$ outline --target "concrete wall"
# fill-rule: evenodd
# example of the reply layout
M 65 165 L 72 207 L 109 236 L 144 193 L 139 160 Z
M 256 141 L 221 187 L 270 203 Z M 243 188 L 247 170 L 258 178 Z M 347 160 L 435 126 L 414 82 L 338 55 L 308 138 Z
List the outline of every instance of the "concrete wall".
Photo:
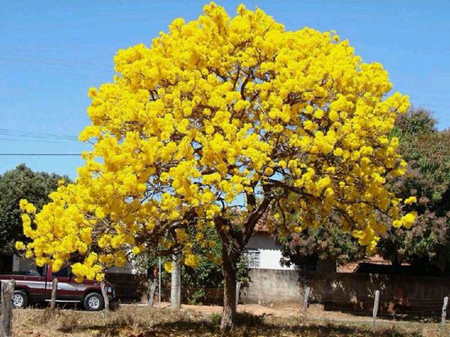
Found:
M 107 273 L 106 278 L 115 288 L 117 298 L 122 302 L 138 302 L 146 300 L 147 292 L 147 278 L 143 275 L 135 275 L 127 273 L 119 273 L 116 272 L 112 273 Z
M 406 314 L 414 316 L 423 316 L 438 315 L 442 306 L 443 298 L 450 295 L 450 278 L 446 277 L 406 276 L 401 275 L 344 273 L 337 273 L 323 270 L 318 272 L 289 270 L 253 269 L 250 272 L 251 281 L 248 287 L 241 292 L 241 303 L 252 303 L 271 304 L 287 302 L 302 303 L 304 287 L 308 285 L 311 289 L 310 301 L 323 303 L 326 309 L 352 312 L 356 314 L 369 315 L 372 309 L 375 290 L 380 290 L 380 314 Z
M 450 278 L 444 277 L 410 276 L 390 274 L 335 273 L 327 275 L 321 275 L 308 272 L 305 276 L 305 283 L 311 287 L 312 291 L 311 296 L 313 300 L 325 304 L 325 309 L 347 309 L 351 311 L 356 309 L 362 312 L 369 312 L 373 306 L 374 294 L 376 290 L 380 290 L 380 313 L 388 314 L 393 313 L 402 313 L 423 316 L 439 313 L 442 306 L 443 298 L 450 295 Z
M 251 281 L 248 288 L 243 289 L 240 298 L 242 303 L 257 303 L 266 305 L 274 303 L 293 302 L 301 302 L 302 296 L 301 285 L 299 281 L 298 272 L 293 270 L 258 269 L 250 269 L 250 277 Z

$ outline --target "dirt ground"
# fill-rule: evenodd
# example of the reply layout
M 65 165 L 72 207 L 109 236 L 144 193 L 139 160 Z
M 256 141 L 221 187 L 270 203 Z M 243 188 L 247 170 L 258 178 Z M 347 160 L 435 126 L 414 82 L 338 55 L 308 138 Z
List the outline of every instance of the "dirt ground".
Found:
M 66 337 L 111 336 L 130 337 L 171 336 L 220 336 L 220 322 L 222 306 L 205 306 L 183 305 L 181 310 L 174 311 L 170 309 L 169 303 L 161 303 L 161 308 L 148 308 L 146 304 L 125 304 L 115 311 L 108 314 L 101 312 L 88 312 L 75 309 L 60 308 L 54 311 L 47 308 L 13 310 L 13 337 Z M 340 337 L 361 337 L 365 336 L 382 337 L 450 337 L 450 327 L 442 327 L 435 323 L 405 322 L 395 322 L 387 320 L 378 320 L 376 331 L 372 330 L 371 319 L 367 317 L 355 316 L 343 313 L 324 311 L 320 305 L 311 305 L 308 309 L 308 317 L 304 318 L 298 305 L 290 304 L 269 307 L 256 305 L 239 305 L 236 326 L 231 335 L 240 337 L 249 336 L 286 336 L 319 337 L 327 336 Z
M 268 315 L 285 318 L 296 317 L 303 317 L 303 313 L 301 304 L 295 303 L 286 303 L 267 306 L 256 304 L 239 304 L 237 312 L 246 313 L 257 316 L 262 315 Z M 372 323 L 372 318 L 367 316 L 360 316 L 338 311 L 325 311 L 323 305 L 319 304 L 309 304 L 307 311 L 307 319 L 314 320 L 314 319 L 344 322 L 367 322 Z M 184 309 L 196 311 L 206 315 L 213 314 L 221 314 L 222 310 L 222 306 L 206 305 L 191 305 L 183 304 L 181 309 Z M 377 318 L 377 322 L 384 323 L 393 323 L 393 320 L 389 319 L 383 319 Z M 161 302 L 161 309 L 170 308 L 170 303 L 166 302 Z M 143 307 L 148 305 L 146 304 L 123 304 L 124 307 L 131 306 L 138 306 Z M 402 323 L 401 321 L 397 321 L 393 324 Z M 156 303 L 155 308 L 158 308 L 158 303 Z

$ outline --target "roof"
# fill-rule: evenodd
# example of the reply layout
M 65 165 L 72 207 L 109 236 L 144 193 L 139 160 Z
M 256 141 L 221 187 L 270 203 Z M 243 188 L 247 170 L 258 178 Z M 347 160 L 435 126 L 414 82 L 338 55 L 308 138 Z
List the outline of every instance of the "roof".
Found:
M 391 261 L 387 260 L 383 258 L 379 255 L 378 254 L 373 256 L 365 258 L 355 262 L 348 263 L 344 265 L 340 266 L 337 267 L 337 272 L 340 273 L 351 273 L 355 272 L 358 267 L 363 263 L 367 264 L 383 266 L 390 266 L 392 265 Z M 407 263 L 403 263 L 400 265 L 405 266 L 409 266 L 409 264 Z
M 270 231 L 268 226 L 267 224 L 269 220 L 270 222 L 270 214 L 267 210 L 261 217 L 258 221 L 256 225 L 255 224 L 254 232 L 262 232 L 269 233 Z

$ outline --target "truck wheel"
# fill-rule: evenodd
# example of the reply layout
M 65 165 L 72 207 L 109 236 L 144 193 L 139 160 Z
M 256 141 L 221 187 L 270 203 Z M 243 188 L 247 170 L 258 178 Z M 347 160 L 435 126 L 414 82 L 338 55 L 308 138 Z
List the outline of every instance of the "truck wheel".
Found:
M 28 298 L 25 292 L 24 292 L 20 290 L 16 290 L 12 298 L 13 306 L 15 308 L 23 308 L 27 307 L 28 302 Z
M 89 293 L 84 299 L 84 308 L 88 311 L 98 311 L 104 308 L 104 302 L 103 298 L 100 294 L 96 293 Z

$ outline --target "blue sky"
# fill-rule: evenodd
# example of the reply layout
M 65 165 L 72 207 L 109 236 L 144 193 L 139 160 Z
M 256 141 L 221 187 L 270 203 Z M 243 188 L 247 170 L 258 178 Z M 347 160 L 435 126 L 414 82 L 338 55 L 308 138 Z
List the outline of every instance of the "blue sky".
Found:
M 0 0 L 0 153 L 57 153 L 74 154 L 89 149 L 89 145 L 79 143 L 76 139 L 78 134 L 89 121 L 85 112 L 90 102 L 86 94 L 89 88 L 111 80 L 113 75 L 113 57 L 117 50 L 139 43 L 149 44 L 159 31 L 165 31 L 173 19 L 181 16 L 188 20 L 196 18 L 207 1 L 136 1 L 44 1 L 18 1 Z M 215 1 L 234 14 L 238 3 L 243 2 L 250 8 L 260 7 L 291 31 L 307 26 L 322 30 L 337 30 L 343 39 L 348 39 L 365 62 L 380 61 L 390 74 L 395 90 L 410 95 L 413 105 L 424 107 L 433 111 L 441 129 L 450 127 L 450 23 L 450 1 L 416 1 L 412 0 L 384 1 L 310 1 Z M 25 156 L 0 156 L 0 174 L 23 162 L 35 170 L 60 173 L 75 177 L 77 167 L 84 163 L 78 156 L 43 157 Z

